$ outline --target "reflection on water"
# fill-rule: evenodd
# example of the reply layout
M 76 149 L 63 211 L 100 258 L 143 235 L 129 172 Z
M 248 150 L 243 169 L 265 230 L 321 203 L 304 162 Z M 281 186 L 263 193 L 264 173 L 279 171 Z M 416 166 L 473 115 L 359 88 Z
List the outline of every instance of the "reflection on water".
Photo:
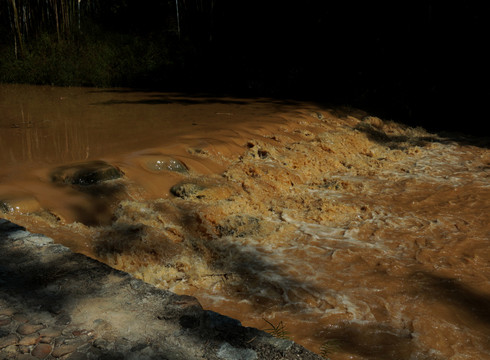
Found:
M 472 144 L 468 138 L 445 138 L 366 115 L 363 111 L 326 109 L 312 104 L 282 101 L 200 97 L 142 92 L 2 86 L 0 104 L 2 110 L 0 144 L 3 167 L 0 171 L 0 200 L 4 216 L 33 230 L 50 234 L 58 241 L 164 288 L 198 297 L 203 306 L 240 319 L 244 325 L 265 328 L 282 322 L 293 339 L 318 353 L 325 352 L 332 359 L 490 359 L 490 251 L 488 245 L 490 230 L 490 152 L 486 143 Z

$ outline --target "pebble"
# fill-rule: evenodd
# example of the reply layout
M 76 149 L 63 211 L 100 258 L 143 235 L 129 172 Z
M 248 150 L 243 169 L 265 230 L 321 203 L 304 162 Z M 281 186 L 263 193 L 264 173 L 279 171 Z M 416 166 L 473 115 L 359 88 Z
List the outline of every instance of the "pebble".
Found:
M 9 316 L 11 316 L 15 314 L 15 310 L 11 308 L 7 307 L 8 308 L 4 308 L 0 309 L 0 315 Z
M 44 337 L 41 337 L 40 341 L 41 343 L 45 343 L 48 344 L 52 342 L 54 338 L 52 337 L 42 336 Z
M 68 354 L 72 353 L 77 350 L 77 348 L 80 346 L 76 344 L 71 344 L 69 345 L 62 345 L 54 349 L 52 353 L 51 354 L 53 357 L 58 358 Z
M 18 340 L 19 340 L 16 334 L 10 334 L 1 338 L 0 339 L 0 349 L 5 348 L 11 345 L 17 344 Z
M 51 352 L 52 350 L 52 346 L 48 344 L 38 344 L 33 350 L 31 353 L 31 355 L 39 359 L 43 359 L 48 356 Z
M 33 347 L 32 345 L 26 346 L 28 345 L 19 345 L 18 349 L 21 354 L 26 354 L 31 352 Z
M 33 345 L 37 344 L 40 340 L 40 336 L 37 334 L 35 333 L 24 337 L 19 341 L 19 345 L 24 345 L 26 346 Z
M 5 326 L 10 324 L 11 323 L 11 319 L 7 317 L 4 318 L 0 317 L 0 326 Z
M 87 360 L 88 358 L 86 354 L 85 353 L 77 352 L 73 352 L 68 358 L 68 360 Z
M 46 337 L 57 337 L 61 335 L 61 330 L 54 328 L 46 328 L 39 331 L 40 335 Z
M 30 354 L 22 354 L 16 357 L 17 360 L 34 360 L 37 359 Z
M 29 319 L 28 318 L 26 315 L 21 313 L 18 313 L 13 315 L 13 320 L 14 320 L 20 323 L 27 323 Z
M 17 332 L 22 335 L 27 335 L 32 334 L 42 329 L 43 329 L 44 326 L 39 324 L 37 325 L 30 324 L 26 323 L 27 324 L 22 324 L 17 328 Z

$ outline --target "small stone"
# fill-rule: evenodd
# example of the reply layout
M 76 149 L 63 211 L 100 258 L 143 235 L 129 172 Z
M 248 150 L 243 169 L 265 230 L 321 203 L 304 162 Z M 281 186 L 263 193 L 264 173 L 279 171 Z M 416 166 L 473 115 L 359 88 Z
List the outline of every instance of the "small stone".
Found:
M 35 334 L 28 335 L 24 337 L 19 341 L 19 345 L 26 345 L 24 346 L 34 345 L 38 343 L 40 339 L 40 337 L 39 335 L 35 333 Z
M 34 333 L 42 329 L 43 329 L 44 326 L 40 324 L 36 325 L 32 324 L 25 323 L 27 324 L 22 324 L 17 328 L 17 332 L 22 335 L 29 335 Z
M 72 353 L 77 350 L 77 349 L 79 345 L 75 344 L 72 344 L 68 345 L 62 345 L 54 349 L 51 355 L 56 358 L 58 358 L 68 354 Z
M 63 314 L 59 316 L 55 323 L 57 325 L 67 325 L 71 323 L 71 317 L 67 314 Z
M 48 337 L 57 337 L 61 335 L 61 330 L 56 328 L 46 328 L 44 329 L 43 329 L 39 332 L 41 336 Z
M 21 313 L 18 313 L 13 315 L 13 320 L 14 320 L 20 323 L 27 323 L 29 319 L 28 318 L 26 315 Z
M 41 336 L 40 342 L 42 343 L 49 344 L 53 341 L 53 337 L 49 337 L 43 336 L 42 338 Z
M 109 342 L 106 340 L 102 338 L 98 338 L 93 342 L 93 346 L 99 349 L 104 350 L 108 349 L 109 347 Z
M 78 352 L 74 352 L 66 359 L 69 360 L 87 360 L 88 358 L 86 354 L 84 353 Z
M 11 308 L 7 308 L 9 307 L 0 309 L 0 315 L 7 316 L 11 316 L 15 314 L 15 310 Z
M 18 353 L 18 347 L 15 345 L 10 345 L 6 347 L 5 347 L 2 352 L 8 354 L 13 354 L 11 355 Z M 11 356 L 7 357 L 10 358 L 10 357 Z
M 27 346 L 29 345 L 19 345 L 18 349 L 20 353 L 25 354 L 30 353 L 32 350 L 33 346 L 31 345 Z
M 31 353 L 31 355 L 39 359 L 43 359 L 48 356 L 51 352 L 52 350 L 52 346 L 48 344 L 38 344 L 33 350 Z
M 10 324 L 11 323 L 11 319 L 8 317 L 3 317 L 5 318 L 0 317 L 0 326 L 5 326 Z
M 31 354 L 23 354 L 19 355 L 16 359 L 19 360 L 35 360 L 35 356 L 34 358 Z
M 10 334 L 0 338 L 0 349 L 8 347 L 8 346 L 17 344 L 19 339 L 18 339 L 17 335 L 13 334 Z

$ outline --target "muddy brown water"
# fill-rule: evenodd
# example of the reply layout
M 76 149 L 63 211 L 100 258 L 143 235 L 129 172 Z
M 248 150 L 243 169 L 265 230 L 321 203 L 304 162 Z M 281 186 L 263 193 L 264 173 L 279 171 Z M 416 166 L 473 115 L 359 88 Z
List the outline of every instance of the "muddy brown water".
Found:
M 196 296 L 204 307 L 240 319 L 244 325 L 267 329 L 275 328 L 277 336 L 288 336 L 309 349 L 333 359 L 490 359 L 490 152 L 487 145 L 460 138 L 439 136 L 367 115 L 361 110 L 325 108 L 311 103 L 265 99 L 244 99 L 110 89 L 63 88 L 0 84 L 0 205 L 3 217 L 47 235 L 68 246 L 165 289 Z M 103 165 L 120 175 L 74 182 L 68 178 L 82 168 Z

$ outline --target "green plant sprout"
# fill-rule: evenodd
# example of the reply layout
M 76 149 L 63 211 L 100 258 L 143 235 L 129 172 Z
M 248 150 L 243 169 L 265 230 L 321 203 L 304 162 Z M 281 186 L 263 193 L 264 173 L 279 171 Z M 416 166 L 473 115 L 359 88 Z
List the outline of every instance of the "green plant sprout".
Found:
M 275 325 L 269 321 L 264 318 L 263 319 L 266 323 L 270 325 L 270 328 L 266 329 L 263 330 L 269 333 L 269 334 L 277 338 L 286 340 L 290 340 L 289 333 L 286 328 L 282 321 L 281 321 L 276 325 Z
M 339 340 L 333 339 L 327 339 L 322 345 L 320 349 L 320 355 L 325 358 L 328 359 L 328 355 L 332 354 L 332 353 L 340 350 L 340 344 Z

